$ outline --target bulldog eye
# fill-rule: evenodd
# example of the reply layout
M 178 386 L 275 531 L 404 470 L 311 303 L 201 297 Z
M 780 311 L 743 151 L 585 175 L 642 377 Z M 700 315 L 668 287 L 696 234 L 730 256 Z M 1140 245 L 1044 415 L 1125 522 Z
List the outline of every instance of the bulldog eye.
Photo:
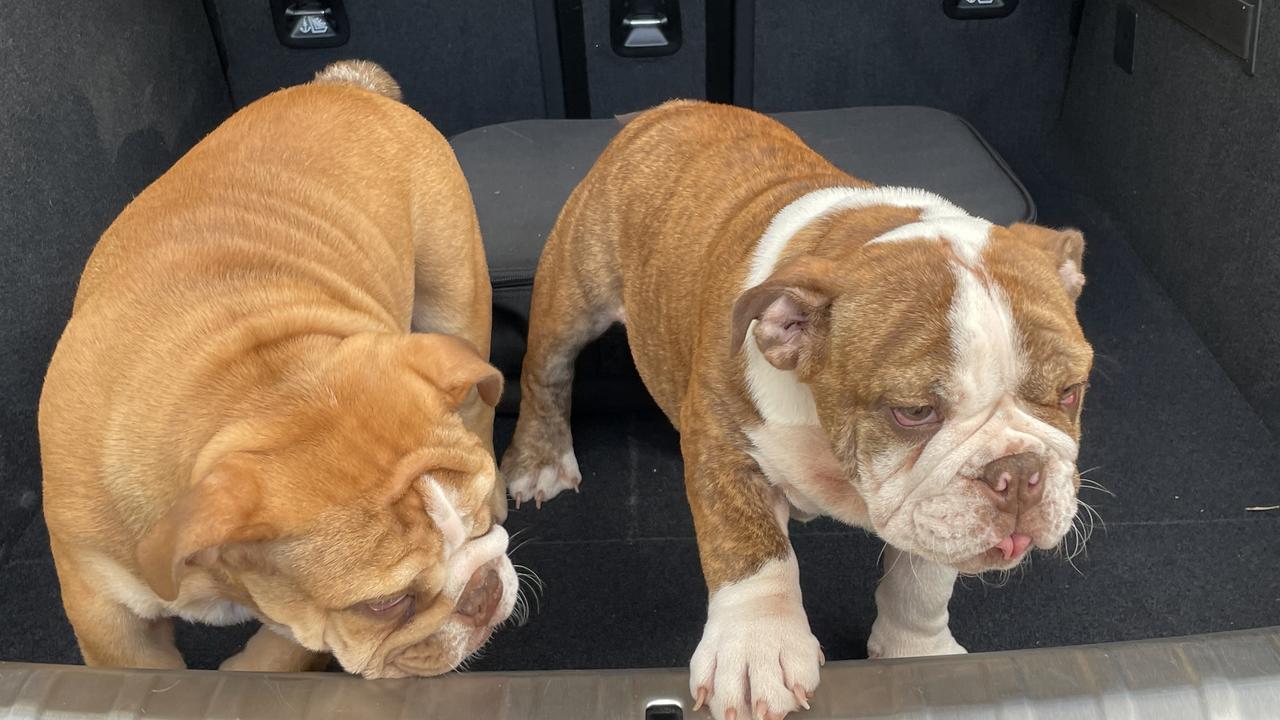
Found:
M 376 616 L 383 617 L 389 617 L 404 609 L 411 600 L 411 595 L 406 593 L 395 597 L 363 603 L 363 608 Z
M 891 413 L 896 423 L 905 428 L 918 428 L 940 422 L 940 418 L 935 408 L 930 405 L 909 407 L 896 407 L 891 409 Z
M 1071 411 L 1075 409 L 1079 403 L 1080 397 L 1086 384 L 1084 383 L 1078 383 L 1063 390 L 1059 399 L 1059 404 L 1064 410 Z

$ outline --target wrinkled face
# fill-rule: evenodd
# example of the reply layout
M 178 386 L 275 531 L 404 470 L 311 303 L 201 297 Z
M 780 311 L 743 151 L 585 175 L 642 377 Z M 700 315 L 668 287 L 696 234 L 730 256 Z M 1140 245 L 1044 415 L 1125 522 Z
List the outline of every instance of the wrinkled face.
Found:
M 267 575 L 243 574 L 240 579 L 263 615 L 285 628 L 296 641 L 311 649 L 332 652 L 346 670 L 371 678 L 437 675 L 452 670 L 478 650 L 514 609 L 517 587 L 516 574 L 507 556 L 508 536 L 492 519 L 487 500 L 493 480 L 491 465 L 486 477 L 464 478 L 453 473 L 421 475 L 405 496 L 380 513 L 376 507 L 334 509 L 317 517 L 313 531 L 295 540 L 280 541 L 269 553 L 269 565 L 278 571 Z
M 266 420 L 237 428 L 207 452 L 217 457 L 198 483 L 142 541 L 138 555 L 149 584 L 165 600 L 177 597 L 184 575 L 199 567 L 217 579 L 221 597 L 249 608 L 269 626 L 313 651 L 332 652 L 346 670 L 373 678 L 433 675 L 451 671 L 487 641 L 494 628 L 512 614 L 518 583 L 507 554 L 508 536 L 491 515 L 497 468 L 484 442 L 465 425 L 457 410 L 465 403 L 496 402 L 500 387 L 499 373 L 455 341 L 424 336 L 374 336 L 344 341 L 331 366 L 303 379 L 287 406 L 267 406 Z
M 452 670 L 479 649 L 514 609 L 518 583 L 507 553 L 508 535 L 494 520 L 490 501 L 496 482 L 496 466 L 483 444 L 432 391 L 397 396 L 396 389 L 362 384 L 336 390 L 337 406 L 313 410 L 316 425 L 326 428 L 311 434 L 311 441 L 280 457 L 273 474 L 307 487 L 301 492 L 288 492 L 312 508 L 297 515 L 303 524 L 288 531 L 265 549 L 267 574 L 242 573 L 240 579 L 263 615 L 284 628 L 304 647 L 332 652 L 346 670 L 371 678 L 435 675 Z
M 832 302 L 828 359 L 812 382 L 819 412 L 836 454 L 865 500 L 874 530 L 892 545 L 971 573 L 1015 567 L 1031 547 L 1054 548 L 1070 529 L 1076 508 L 1079 420 L 1093 355 L 1075 319 L 1074 295 L 1083 279 L 1028 233 L 1053 232 L 1024 225 L 1019 232 L 997 227 L 965 249 L 929 238 L 866 245 L 852 289 Z

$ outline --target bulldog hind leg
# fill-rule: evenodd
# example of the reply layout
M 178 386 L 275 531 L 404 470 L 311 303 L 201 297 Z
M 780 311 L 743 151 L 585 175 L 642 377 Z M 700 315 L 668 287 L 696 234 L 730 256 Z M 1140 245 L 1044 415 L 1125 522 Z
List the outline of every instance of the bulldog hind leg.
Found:
M 86 573 L 87 565 L 61 549 L 56 540 L 51 543 L 58 572 L 64 609 L 72 626 L 85 663 L 92 666 L 156 669 L 185 669 L 185 663 L 175 644 L 172 620 L 165 618 L 143 618 L 105 592 L 102 584 Z
M 609 253 L 599 244 L 573 237 L 573 230 L 563 230 L 576 224 L 562 219 L 553 232 L 539 265 L 534 282 L 527 350 L 521 372 L 521 399 L 516 431 L 500 465 L 516 507 L 532 501 L 537 507 L 564 491 L 578 489 L 582 478 L 574 452 L 569 424 L 574 363 L 581 349 L 622 318 L 621 291 L 615 268 L 604 256 Z

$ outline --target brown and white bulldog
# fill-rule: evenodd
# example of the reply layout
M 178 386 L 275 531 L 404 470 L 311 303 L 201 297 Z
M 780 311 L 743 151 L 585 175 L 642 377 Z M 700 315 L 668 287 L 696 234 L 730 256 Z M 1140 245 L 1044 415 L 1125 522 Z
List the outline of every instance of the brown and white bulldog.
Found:
M 995 226 L 924 190 L 873 186 L 837 170 L 781 125 L 757 113 L 727 106 L 677 100 L 640 115 L 626 125 L 571 196 L 554 227 L 537 271 L 519 425 L 502 467 L 515 499 L 542 501 L 580 483 L 567 420 L 575 353 L 611 323 L 624 321 L 634 359 L 647 388 L 680 432 L 687 489 L 710 599 L 707 624 L 692 662 L 691 693 L 718 718 L 778 717 L 803 706 L 818 683 L 822 654 L 802 608 L 797 562 L 788 541 L 787 518 L 826 515 L 875 532 L 887 542 L 885 576 L 876 593 L 878 613 L 867 647 L 872 658 L 963 652 L 948 630 L 948 603 L 957 574 L 1014 568 L 1032 546 L 1049 549 L 1062 542 L 1076 512 L 1078 420 L 1093 356 L 1075 317 L 1083 242 L 1080 233 L 1020 224 Z
M 57 347 L 43 389 L 39 419 L 44 476 L 44 507 L 64 603 L 87 664 L 181 669 L 170 617 L 223 625 L 257 617 L 265 625 L 223 669 L 288 671 L 320 666 L 331 652 L 348 671 L 374 678 L 448 672 L 476 650 L 512 611 L 517 588 L 504 530 L 495 523 L 492 408 L 501 390 L 501 375 L 489 365 L 490 289 L 476 217 L 466 182 L 447 142 L 428 122 L 401 102 L 394 80 L 374 64 L 353 62 L 331 65 L 310 84 L 280 91 L 237 112 L 134 200 L 100 238 L 83 275 L 69 323 Z

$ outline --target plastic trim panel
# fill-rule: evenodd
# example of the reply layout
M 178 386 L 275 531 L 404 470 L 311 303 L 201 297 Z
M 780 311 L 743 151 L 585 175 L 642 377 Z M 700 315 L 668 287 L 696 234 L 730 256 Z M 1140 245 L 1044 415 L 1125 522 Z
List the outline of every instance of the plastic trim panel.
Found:
M 797 715 L 797 720 L 872 718 L 1130 719 L 1275 718 L 1280 707 L 1280 627 L 1169 639 L 908 660 L 839 662 L 827 665 L 811 711 Z M 0 662 L 0 715 L 25 718 L 225 718 L 287 720 L 294 718 L 432 718 L 436 720 L 506 718 L 529 720 L 640 720 L 647 706 L 659 701 L 680 705 L 688 718 L 687 675 L 683 669 L 456 674 L 434 679 L 369 681 L 338 674 L 266 674 L 201 671 L 135 671 Z

